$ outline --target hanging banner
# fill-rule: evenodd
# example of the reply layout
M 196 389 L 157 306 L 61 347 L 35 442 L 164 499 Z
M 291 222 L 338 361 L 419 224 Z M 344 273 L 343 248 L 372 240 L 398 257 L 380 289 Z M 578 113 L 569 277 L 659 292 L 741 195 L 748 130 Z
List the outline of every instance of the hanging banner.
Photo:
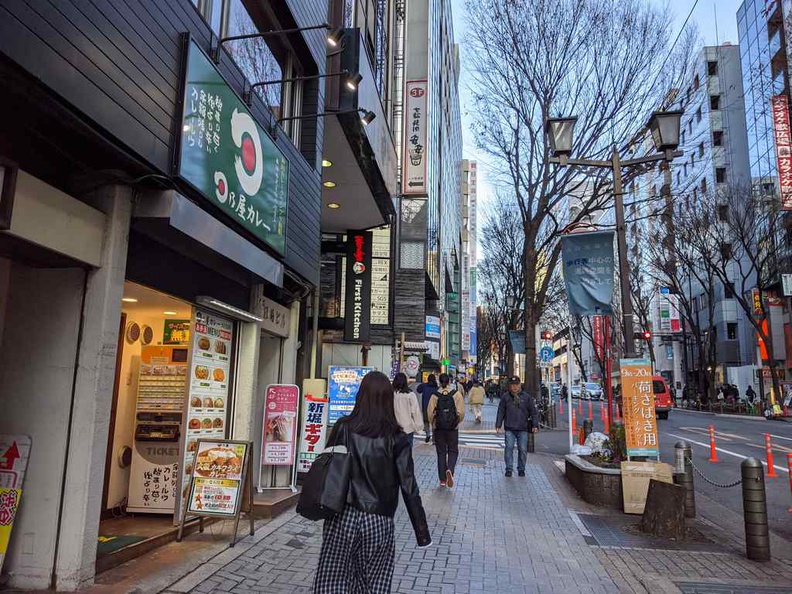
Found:
M 577 233 L 561 236 L 563 271 L 570 312 L 574 315 L 606 315 L 612 313 L 612 301 L 614 285 L 614 264 L 613 231 L 599 231 L 588 233 Z
M 348 231 L 347 238 L 346 272 L 345 293 L 345 323 L 344 340 L 352 342 L 367 342 L 370 337 L 371 309 L 372 262 L 372 233 L 367 231 Z
M 621 359 L 620 365 L 624 423 L 626 435 L 627 454 L 631 457 L 639 456 L 644 457 L 659 457 L 659 452 L 652 373 L 651 361 L 647 359 Z
M 509 337 L 512 347 L 514 354 L 525 354 L 526 350 L 525 333 L 522 331 L 509 331 Z
M 15 518 L 20 505 L 23 492 L 22 488 L 31 448 L 31 438 L 27 435 L 0 435 L 0 571 L 2 568 L 7 551 Z
M 299 401 L 299 386 L 288 384 L 274 384 L 267 386 L 265 393 L 261 465 L 288 466 L 293 465 L 296 442 L 296 424 Z
M 778 171 L 779 189 L 782 210 L 792 210 L 792 137 L 790 133 L 789 106 L 786 93 L 771 97 L 774 136 Z
M 427 195 L 426 179 L 427 175 L 426 147 L 427 141 L 427 80 L 422 80 L 406 81 L 405 90 L 404 123 L 404 152 L 402 164 L 402 195 Z
M 354 407 L 359 386 L 363 377 L 374 369 L 370 367 L 352 367 L 330 366 L 328 373 L 329 377 L 328 390 L 328 421 L 331 426 L 340 418 L 351 413 Z
M 297 471 L 303 473 L 308 472 L 314 460 L 323 451 L 326 440 L 326 432 L 328 421 L 328 399 L 326 393 L 326 383 L 324 379 L 305 379 L 303 383 L 303 403 L 300 436 L 301 434 Z
M 592 337 L 594 345 L 595 355 L 599 360 L 603 360 L 603 349 L 604 341 L 603 322 L 604 316 L 592 316 L 591 324 L 592 322 Z

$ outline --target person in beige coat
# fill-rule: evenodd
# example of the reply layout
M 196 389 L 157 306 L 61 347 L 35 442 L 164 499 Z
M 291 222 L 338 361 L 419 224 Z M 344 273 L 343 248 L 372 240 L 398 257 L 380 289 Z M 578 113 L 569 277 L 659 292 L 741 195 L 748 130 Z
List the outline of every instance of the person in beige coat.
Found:
M 446 486 L 450 488 L 454 487 L 454 472 L 459 453 L 458 444 L 458 426 L 464 418 L 465 406 L 462 394 L 456 389 L 449 386 L 450 380 L 449 376 L 444 373 L 439 377 L 440 385 L 439 391 L 431 396 L 427 411 L 428 418 L 434 429 L 434 438 L 438 461 L 438 472 L 441 486 Z
M 470 390 L 468 397 L 468 403 L 474 416 L 475 423 L 481 423 L 482 417 L 482 407 L 484 403 L 485 391 L 480 381 L 476 379 L 473 386 Z
M 409 388 L 407 378 L 404 373 L 397 373 L 393 380 L 394 400 L 394 410 L 397 422 L 405 433 L 409 435 L 411 447 L 412 446 L 414 433 L 421 431 L 423 428 L 423 422 L 422 413 L 417 401 L 417 397 Z

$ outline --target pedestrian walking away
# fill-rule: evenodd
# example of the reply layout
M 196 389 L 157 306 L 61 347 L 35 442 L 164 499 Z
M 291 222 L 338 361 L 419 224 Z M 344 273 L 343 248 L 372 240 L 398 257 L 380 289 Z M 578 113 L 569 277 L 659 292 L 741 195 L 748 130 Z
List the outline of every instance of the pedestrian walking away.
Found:
M 345 447 L 352 466 L 346 506 L 342 513 L 325 520 L 319 561 L 313 587 L 313 594 L 337 594 L 341 592 L 376 594 L 391 593 L 395 554 L 394 518 L 400 490 L 420 549 L 431 545 L 431 539 L 414 472 L 412 452 L 407 435 L 401 430 L 395 416 L 393 387 L 387 377 L 379 372 L 371 372 L 362 379 L 352 414 L 337 421 L 328 440 L 328 447 Z
M 468 399 L 468 403 L 473 414 L 475 423 L 481 423 L 482 419 L 482 407 L 484 403 L 485 391 L 480 381 L 477 378 L 473 383 L 473 385 L 469 391 Z
M 422 405 L 422 411 L 424 423 L 425 438 L 425 442 L 429 443 L 432 438 L 432 425 L 428 416 L 428 408 L 431 397 L 438 391 L 438 386 L 435 374 L 428 374 L 427 382 L 418 386 L 417 391 L 421 397 Z
M 458 457 L 458 424 L 464 419 L 465 407 L 463 398 L 459 391 L 450 387 L 450 377 L 444 373 L 440 375 L 440 388 L 431 398 L 428 407 L 428 418 L 434 429 L 434 438 L 438 461 L 438 473 L 441 486 L 453 487 L 455 467 Z
M 396 419 L 403 432 L 408 435 L 411 447 L 413 444 L 414 434 L 423 428 L 422 412 L 419 406 L 415 395 L 409 388 L 406 374 L 402 373 L 397 373 L 393 380 L 394 402 L 394 408 Z
M 513 474 L 513 451 L 516 443 L 518 450 L 518 463 L 517 468 L 519 476 L 525 476 L 528 444 L 528 432 L 538 433 L 538 426 L 539 418 L 533 397 L 521 389 L 521 382 L 519 376 L 511 376 L 508 382 L 508 393 L 502 393 L 496 419 L 496 432 L 500 433 L 501 429 L 505 428 L 505 450 L 504 454 L 506 470 L 504 475 L 510 478 Z

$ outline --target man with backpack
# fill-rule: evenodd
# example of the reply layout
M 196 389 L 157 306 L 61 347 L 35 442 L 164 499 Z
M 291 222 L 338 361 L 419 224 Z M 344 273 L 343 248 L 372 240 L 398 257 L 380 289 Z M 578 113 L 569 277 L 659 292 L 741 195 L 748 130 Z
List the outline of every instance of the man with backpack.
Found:
M 513 474 L 513 451 L 516 442 L 518 449 L 518 475 L 524 478 L 528 446 L 528 431 L 538 433 L 539 418 L 533 397 L 528 394 L 521 389 L 521 382 L 519 376 L 511 376 L 508 383 L 509 391 L 501 395 L 496 421 L 496 432 L 500 433 L 502 427 L 505 427 L 505 476 L 510 478 Z
M 437 393 L 438 387 L 436 380 L 436 376 L 433 374 L 429 374 L 426 383 L 422 383 L 417 387 L 416 391 L 421 397 L 421 406 L 423 415 L 425 434 L 425 442 L 429 443 L 432 438 L 432 424 L 428 416 L 428 409 L 429 403 L 433 395 Z
M 441 486 L 454 487 L 454 472 L 458 456 L 458 425 L 464 418 L 465 408 L 463 396 L 458 390 L 449 386 L 450 380 L 449 376 L 444 373 L 439 377 L 440 385 L 439 390 L 431 396 L 428 407 L 428 418 L 434 429 L 434 439 L 438 460 L 438 472 Z

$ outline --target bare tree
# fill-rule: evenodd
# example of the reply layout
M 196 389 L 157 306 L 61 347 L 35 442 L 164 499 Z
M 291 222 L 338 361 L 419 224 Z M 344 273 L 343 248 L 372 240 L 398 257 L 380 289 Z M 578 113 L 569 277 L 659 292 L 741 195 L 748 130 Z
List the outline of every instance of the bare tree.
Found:
M 576 134 L 576 150 L 588 157 L 603 157 L 612 144 L 633 136 L 637 122 L 645 121 L 650 111 L 661 106 L 669 88 L 678 88 L 690 51 L 687 34 L 673 55 L 669 54 L 672 20 L 669 11 L 639 0 L 470 0 L 467 6 L 472 32 L 467 56 L 472 70 L 470 89 L 475 102 L 474 129 L 480 148 L 492 158 L 501 175 L 496 181 L 509 188 L 517 203 L 523 239 L 521 256 L 523 276 L 523 326 L 526 337 L 526 385 L 538 388 L 535 330 L 546 303 L 549 288 L 560 253 L 559 234 L 569 221 L 566 197 L 583 183 L 589 184 L 579 211 L 572 221 L 582 220 L 590 213 L 605 206 L 611 181 L 599 170 L 583 181 L 571 168 L 558 168 L 548 162 L 550 154 L 544 131 L 544 121 L 556 115 L 578 115 L 582 121 Z
M 785 236 L 788 226 L 774 189 L 766 192 L 756 188 L 734 184 L 720 188 L 708 202 L 709 225 L 699 231 L 694 239 L 697 250 L 708 249 L 712 255 L 713 273 L 722 284 L 729 288 L 729 294 L 743 311 L 756 332 L 763 349 L 763 363 L 770 368 L 773 391 L 777 398 L 780 393 L 778 363 L 771 334 L 769 309 L 779 300 L 779 292 L 772 290 L 780 285 L 780 274 L 790 270 L 790 252 Z

